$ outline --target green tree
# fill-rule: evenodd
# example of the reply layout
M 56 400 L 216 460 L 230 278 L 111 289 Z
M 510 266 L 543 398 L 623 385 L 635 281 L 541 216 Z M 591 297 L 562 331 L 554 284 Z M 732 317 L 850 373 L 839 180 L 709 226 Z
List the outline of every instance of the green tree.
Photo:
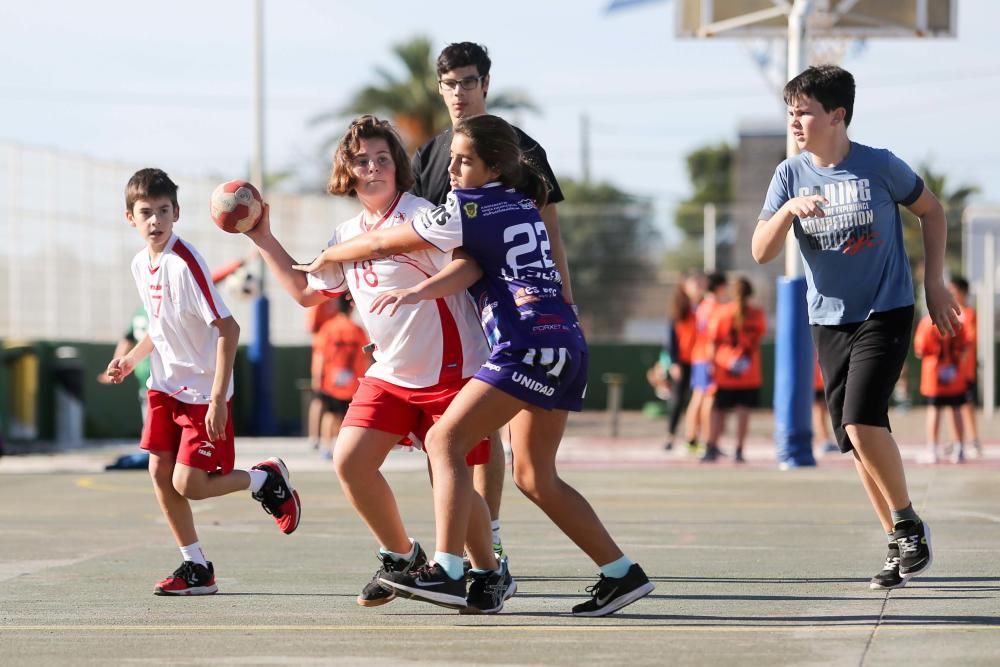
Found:
M 734 157 L 734 149 L 726 143 L 701 147 L 688 154 L 686 160 L 688 173 L 694 192 L 692 196 L 680 203 L 675 216 L 675 225 L 689 238 L 701 237 L 704 230 L 703 206 L 708 203 L 715 203 L 719 208 L 718 226 L 729 222 L 724 217 L 724 205 L 732 202 L 733 194 L 732 169 Z
M 438 91 L 436 68 L 436 55 L 432 49 L 431 40 L 425 36 L 418 36 L 395 45 L 391 49 L 402 67 L 402 76 L 380 66 L 375 68 L 376 82 L 363 87 L 352 96 L 348 103 L 341 108 L 320 114 L 313 119 L 314 124 L 332 124 L 336 129 L 324 143 L 324 148 L 331 146 L 342 136 L 343 128 L 338 127 L 347 118 L 366 113 L 389 117 L 410 153 L 451 124 L 450 117 Z M 536 107 L 523 92 L 490 93 L 489 104 L 491 111 L 522 109 L 536 111 Z
M 648 251 L 658 236 L 652 222 L 652 207 L 648 202 L 624 192 L 607 183 L 585 183 L 559 179 L 566 200 L 559 205 L 560 226 L 570 265 L 574 296 L 580 308 L 582 317 L 590 323 L 590 334 L 597 338 L 614 336 L 620 333 L 630 307 L 629 295 L 632 286 L 655 280 L 655 272 L 648 258 Z
M 947 237 L 945 263 L 946 271 L 959 274 L 962 270 L 962 216 L 970 198 L 979 191 L 979 186 L 961 185 L 952 189 L 944 174 L 934 172 L 929 164 L 923 163 L 917 169 L 926 186 L 936 195 L 944 208 L 947 224 Z M 923 271 L 924 251 L 920 221 L 904 207 L 900 207 L 903 217 L 903 231 L 904 243 L 915 280 L 922 279 Z

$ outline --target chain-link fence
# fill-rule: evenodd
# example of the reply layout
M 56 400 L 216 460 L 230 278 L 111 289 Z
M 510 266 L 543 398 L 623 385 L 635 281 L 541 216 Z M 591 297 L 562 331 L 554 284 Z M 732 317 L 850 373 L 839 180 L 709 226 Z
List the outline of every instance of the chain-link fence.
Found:
M 0 338 L 94 341 L 115 341 L 124 332 L 139 299 L 129 268 L 132 257 L 144 246 L 139 234 L 125 222 L 124 188 L 131 175 L 144 165 L 131 165 L 102 161 L 48 149 L 0 143 Z M 315 195 L 274 194 L 269 199 L 273 229 L 293 257 L 308 261 L 324 247 L 336 224 L 357 212 L 355 201 Z M 197 248 L 212 268 L 253 255 L 248 265 L 255 274 L 258 261 L 248 238 L 222 233 L 209 218 L 208 201 L 216 180 L 188 178 L 172 172 L 170 177 L 178 183 L 181 214 L 174 231 Z M 271 336 L 273 343 L 285 345 L 309 343 L 303 312 L 271 279 L 266 288 L 271 300 Z M 242 284 L 235 279 L 221 285 L 223 297 L 248 336 L 251 330 L 250 300 L 241 294 Z

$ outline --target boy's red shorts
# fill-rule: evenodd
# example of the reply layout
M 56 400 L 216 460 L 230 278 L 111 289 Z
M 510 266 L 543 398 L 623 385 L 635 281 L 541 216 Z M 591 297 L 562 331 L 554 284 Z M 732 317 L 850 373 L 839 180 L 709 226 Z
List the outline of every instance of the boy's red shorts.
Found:
M 375 429 L 404 437 L 412 433 L 423 442 L 430 427 L 439 419 L 454 397 L 466 383 L 467 379 L 444 383 L 424 388 L 408 388 L 397 386 L 379 379 L 366 376 L 362 378 L 341 425 Z M 488 435 L 467 454 L 466 461 L 470 466 L 489 462 L 490 440 Z M 413 442 L 406 439 L 402 444 L 414 446 Z
M 227 419 L 225 437 L 211 442 L 206 431 L 205 420 L 208 404 L 190 404 L 182 402 L 164 392 L 148 390 L 148 411 L 139 448 L 153 452 L 172 452 L 176 454 L 176 462 L 208 472 L 226 474 L 234 469 L 235 453 L 231 401 L 227 403 Z

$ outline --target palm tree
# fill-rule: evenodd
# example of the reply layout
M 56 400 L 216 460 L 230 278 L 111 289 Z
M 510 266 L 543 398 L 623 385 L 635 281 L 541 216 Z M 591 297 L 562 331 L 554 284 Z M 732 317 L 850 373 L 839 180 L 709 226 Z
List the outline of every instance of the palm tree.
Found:
M 393 46 L 392 51 L 403 64 L 405 75 L 401 79 L 383 67 L 376 67 L 375 71 L 378 81 L 359 90 L 343 108 L 321 114 L 313 119 L 313 124 L 342 123 L 346 117 L 369 113 L 388 116 L 401 136 L 407 149 L 411 153 L 452 123 L 438 92 L 435 58 L 429 37 L 417 36 L 410 40 Z M 527 95 L 515 92 L 490 96 L 490 109 L 523 109 L 538 111 Z M 326 149 L 340 139 L 342 135 L 338 132 L 323 143 Z
M 944 174 L 933 172 L 928 164 L 924 163 L 918 167 L 918 171 L 927 188 L 934 192 L 944 208 L 947 225 L 947 233 L 945 269 L 952 273 L 960 273 L 962 269 L 962 216 L 970 198 L 981 189 L 977 186 L 963 185 L 951 190 Z M 915 280 L 919 275 L 922 279 L 924 252 L 921 225 L 914 215 L 904 208 L 900 208 L 904 216 L 903 232 L 905 245 Z

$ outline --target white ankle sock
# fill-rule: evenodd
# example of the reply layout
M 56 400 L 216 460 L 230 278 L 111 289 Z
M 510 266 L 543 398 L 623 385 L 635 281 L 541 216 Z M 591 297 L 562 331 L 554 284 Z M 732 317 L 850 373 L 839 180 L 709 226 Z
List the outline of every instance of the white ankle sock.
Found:
M 249 470 L 248 473 L 250 477 L 250 481 L 249 490 L 251 493 L 255 493 L 259 492 L 269 476 L 266 470 Z
M 199 541 L 189 545 L 179 547 L 184 561 L 190 561 L 207 567 L 207 561 Z

